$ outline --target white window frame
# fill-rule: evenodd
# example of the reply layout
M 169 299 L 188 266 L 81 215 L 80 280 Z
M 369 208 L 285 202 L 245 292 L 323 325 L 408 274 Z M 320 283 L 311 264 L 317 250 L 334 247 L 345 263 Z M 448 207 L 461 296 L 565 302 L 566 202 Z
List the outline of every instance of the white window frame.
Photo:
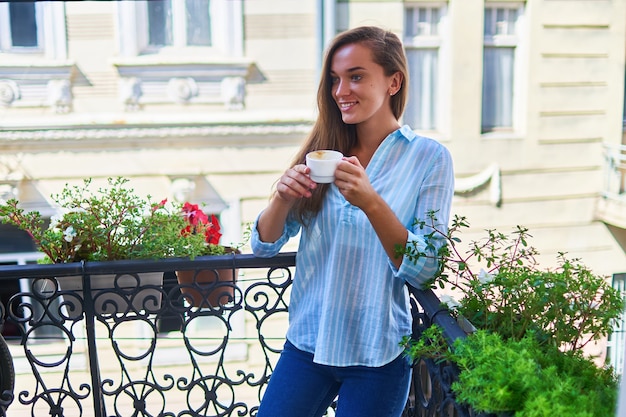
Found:
M 413 36 L 408 36 L 406 28 L 403 42 L 408 54 L 411 50 L 426 49 L 432 49 L 437 50 L 437 56 L 438 66 L 435 83 L 433 90 L 435 106 L 434 110 L 435 114 L 434 125 L 433 129 L 422 129 L 418 126 L 410 126 L 416 130 L 432 133 L 444 133 L 447 125 L 446 123 L 447 117 L 445 110 L 447 104 L 446 100 L 449 95 L 447 90 L 448 84 L 444 81 L 450 77 L 448 52 L 449 44 L 445 39 L 449 39 L 448 22 L 448 7 L 446 2 L 410 2 L 405 4 L 405 17 L 407 9 L 412 8 L 417 9 L 422 8 L 439 10 L 439 21 L 436 34 L 431 33 Z M 409 96 L 409 100 L 414 99 Z
M 148 13 L 147 7 L 140 7 L 138 11 L 139 20 L 146 22 L 145 24 L 146 36 L 146 43 L 143 47 L 143 51 L 149 53 L 157 52 L 164 48 L 175 48 L 179 49 L 187 47 L 187 25 L 185 0 L 171 1 L 172 21 L 172 45 L 164 46 L 158 46 L 148 45 L 147 41 Z M 209 12 L 210 16 L 216 15 L 219 11 L 215 4 L 217 3 L 213 0 L 208 3 L 210 8 Z M 211 25 L 213 25 L 213 19 L 211 19 Z M 211 33 L 211 39 L 213 39 L 213 33 Z
M 625 65 L 624 72 L 625 77 L 624 82 L 624 86 L 623 93 L 624 91 L 623 100 L 623 108 L 622 121 L 623 131 L 626 131 L 626 67 Z
M 499 2 L 489 2 L 485 4 L 485 10 L 488 8 L 496 10 L 502 8 L 516 11 L 517 13 L 513 34 L 499 33 L 493 36 L 483 36 L 483 46 L 491 48 L 505 47 L 513 49 L 513 77 L 511 111 L 511 126 L 496 126 L 487 130 L 483 127 L 482 110 L 481 113 L 481 131 L 484 136 L 500 136 L 513 135 L 516 137 L 523 132 L 524 128 L 522 124 L 523 120 L 521 113 L 525 100 L 525 95 L 522 86 L 522 81 L 527 70 L 524 66 L 526 50 L 526 44 L 523 40 L 526 32 L 525 17 L 525 8 L 523 3 Z M 483 52 L 483 67 L 485 64 Z
M 11 34 L 10 15 L 10 2 L 0 3 L 0 48 L 2 51 L 18 53 L 42 53 L 44 49 L 43 46 L 44 41 L 43 26 L 43 5 L 35 3 L 35 20 L 37 28 L 37 46 L 31 47 L 25 47 L 13 46 Z
M 625 363 L 624 356 L 626 352 L 626 311 L 623 311 L 619 318 L 617 323 L 609 337 L 607 348 L 607 356 L 609 362 L 617 373 L 621 374 L 624 368 Z M 626 299 L 626 273 L 618 273 L 613 275 L 612 284 L 613 288 L 619 291 L 623 298 Z
M 173 24 L 174 38 L 174 45 L 157 48 L 148 46 L 148 20 L 146 0 L 124 1 L 116 2 L 118 13 L 120 56 L 125 57 L 135 57 L 147 54 L 178 54 L 182 51 L 188 51 L 194 55 L 208 57 L 243 57 L 243 15 L 242 0 L 211 0 L 210 5 L 212 46 L 189 46 L 183 45 L 181 40 L 186 38 L 184 18 L 184 14 L 176 10 Z M 172 8 L 182 7 L 183 3 L 175 0 L 172 4 Z M 182 16 L 177 20 L 175 16 Z
M 0 2 L 0 54 L 11 54 L 22 56 L 26 54 L 40 56 L 43 58 L 53 60 L 63 60 L 67 59 L 67 47 L 65 17 L 65 7 L 64 2 L 35 2 L 36 21 L 38 32 L 38 47 L 12 47 L 10 29 L 9 2 Z

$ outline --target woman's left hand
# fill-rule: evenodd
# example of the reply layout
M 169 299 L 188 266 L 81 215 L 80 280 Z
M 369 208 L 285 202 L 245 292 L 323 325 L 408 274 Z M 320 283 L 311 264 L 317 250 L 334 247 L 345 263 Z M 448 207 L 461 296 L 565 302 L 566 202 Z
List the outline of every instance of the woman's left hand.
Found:
M 346 157 L 339 163 L 335 172 L 335 179 L 334 183 L 338 188 L 340 192 L 349 203 L 363 210 L 368 203 L 372 203 L 377 195 L 376 191 L 372 187 L 364 168 L 356 156 Z
M 365 213 L 374 229 L 391 261 L 398 269 L 402 262 L 403 257 L 396 254 L 397 245 L 405 246 L 408 238 L 408 231 L 398 219 L 391 209 L 378 193 L 374 190 L 364 169 L 357 157 L 343 157 L 336 170 L 334 183 L 349 203 L 359 208 Z

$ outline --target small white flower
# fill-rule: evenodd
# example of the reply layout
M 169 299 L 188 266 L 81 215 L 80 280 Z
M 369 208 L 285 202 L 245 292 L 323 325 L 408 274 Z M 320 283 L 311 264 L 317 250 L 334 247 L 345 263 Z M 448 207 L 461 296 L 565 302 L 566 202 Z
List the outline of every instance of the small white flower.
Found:
M 63 231 L 64 240 L 67 242 L 72 242 L 73 238 L 77 236 L 76 232 L 72 226 L 70 226 Z
M 443 295 L 440 297 L 440 301 L 448 306 L 448 308 L 452 309 L 453 310 L 459 307 L 461 305 L 460 304 L 456 299 L 449 295 Z
M 489 283 L 489 282 L 493 281 L 494 277 L 494 275 L 487 272 L 483 269 L 481 267 L 481 269 L 478 275 L 478 279 L 480 283 L 485 284 Z
M 55 214 L 50 217 L 50 220 L 49 229 L 52 230 L 58 227 L 59 224 L 63 217 L 64 216 Z

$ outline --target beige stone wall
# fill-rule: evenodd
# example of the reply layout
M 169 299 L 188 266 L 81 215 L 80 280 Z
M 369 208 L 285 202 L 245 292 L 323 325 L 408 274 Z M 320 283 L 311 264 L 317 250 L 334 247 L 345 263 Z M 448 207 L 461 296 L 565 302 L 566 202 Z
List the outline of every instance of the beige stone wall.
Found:
M 301 1 L 303 2 L 262 0 L 246 3 L 245 14 L 246 48 L 246 56 L 256 61 L 267 78 L 266 82 L 248 86 L 249 99 L 248 104 L 253 108 L 261 108 L 284 109 L 292 107 L 304 109 L 313 113 L 315 109 L 315 98 L 318 74 L 317 69 L 317 51 L 320 47 L 315 38 L 316 28 L 315 1 Z
M 600 273 L 611 274 L 626 268 L 625 254 L 603 224 L 594 220 L 593 210 L 602 185 L 602 143 L 618 143 L 621 138 L 621 110 L 623 105 L 624 41 L 624 2 L 528 1 L 526 5 L 526 22 L 528 30 L 522 41 L 526 43 L 527 61 L 521 74 L 526 101 L 521 128 L 517 137 L 503 138 L 480 135 L 481 57 L 482 34 L 475 23 L 482 18 L 482 5 L 469 2 L 450 2 L 451 26 L 454 30 L 450 118 L 450 136 L 443 139 L 452 151 L 458 176 L 468 175 L 481 169 L 481 165 L 496 162 L 502 170 L 502 207 L 496 208 L 486 203 L 485 194 L 455 200 L 454 212 L 467 216 L 476 228 L 511 228 L 519 223 L 530 228 L 537 246 L 548 260 L 560 250 L 581 258 Z
M 74 100 L 74 112 L 79 113 L 100 113 L 120 111 L 120 104 L 118 98 L 118 74 L 112 64 L 112 59 L 118 55 L 117 39 L 118 35 L 115 20 L 116 7 L 114 2 L 94 2 L 80 3 L 66 3 L 66 17 L 68 44 L 68 58 L 73 61 L 89 81 L 89 85 L 73 88 Z

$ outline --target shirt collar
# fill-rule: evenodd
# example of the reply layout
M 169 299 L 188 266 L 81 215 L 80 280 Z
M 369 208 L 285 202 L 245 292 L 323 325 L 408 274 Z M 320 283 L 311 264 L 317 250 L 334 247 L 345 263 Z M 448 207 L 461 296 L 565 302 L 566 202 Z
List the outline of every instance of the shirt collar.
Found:
M 396 131 L 397 133 L 398 134 L 405 138 L 407 141 L 412 142 L 415 138 L 419 137 L 418 136 L 409 125 L 403 125 L 400 129 Z

